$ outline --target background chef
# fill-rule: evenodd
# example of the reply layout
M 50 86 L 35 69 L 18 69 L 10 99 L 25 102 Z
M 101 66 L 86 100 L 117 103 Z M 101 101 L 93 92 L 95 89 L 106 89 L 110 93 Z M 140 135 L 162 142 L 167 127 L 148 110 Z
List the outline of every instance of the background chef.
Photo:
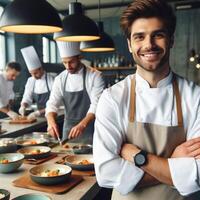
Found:
M 66 69 L 60 75 L 56 77 L 50 97 L 49 101 L 47 103 L 46 113 L 48 124 L 48 130 L 52 135 L 57 136 L 60 134 L 55 120 L 58 111 L 58 107 L 63 103 L 65 107 L 65 118 L 63 128 L 62 140 L 68 139 L 73 139 L 72 142 L 92 143 L 94 127 L 94 123 L 96 108 L 99 98 L 104 88 L 104 82 L 102 78 L 101 73 L 81 63 L 80 44 L 76 42 L 61 42 L 57 42 L 57 43 L 62 61 Z
M 8 116 L 13 119 L 17 119 L 19 116 L 16 112 L 12 111 L 10 107 L 10 103 L 14 98 L 14 94 L 13 87 L 14 83 L 13 82 L 17 77 L 20 74 L 21 68 L 20 64 L 16 62 L 11 62 L 7 64 L 5 71 L 0 73 L 0 112 L 0 118 L 4 118 L 4 117 Z
M 36 102 L 37 106 L 37 110 L 33 112 L 28 115 L 28 118 L 35 118 L 44 115 L 45 111 L 46 103 L 49 98 L 53 83 L 55 77 L 50 74 L 45 72 L 43 68 L 37 53 L 33 46 L 29 46 L 22 49 L 20 49 L 28 69 L 31 76 L 27 81 L 22 101 L 21 102 L 21 106 L 19 110 L 20 115 L 25 115 L 25 112 L 26 108 L 30 106 L 33 102 L 33 101 Z

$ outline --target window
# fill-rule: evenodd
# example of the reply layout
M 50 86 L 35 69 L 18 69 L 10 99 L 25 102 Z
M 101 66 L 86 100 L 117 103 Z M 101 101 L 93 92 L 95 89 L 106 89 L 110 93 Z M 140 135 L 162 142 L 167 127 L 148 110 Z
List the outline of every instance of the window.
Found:
M 42 37 L 43 47 L 43 62 L 45 63 L 50 61 L 50 50 L 49 45 L 50 47 L 49 43 L 49 39 L 45 37 Z
M 0 53 L 1 51 L 0 56 L 0 70 L 3 70 L 5 68 L 6 64 L 6 42 L 5 33 L 2 31 L 0 31 Z M 0 6 L 0 16 L 3 11 L 3 7 Z
M 44 63 L 51 62 L 49 63 L 54 63 L 58 62 L 58 54 L 57 50 L 58 51 L 56 43 L 54 40 L 50 40 L 49 38 L 45 37 L 42 38 L 43 44 L 43 61 Z

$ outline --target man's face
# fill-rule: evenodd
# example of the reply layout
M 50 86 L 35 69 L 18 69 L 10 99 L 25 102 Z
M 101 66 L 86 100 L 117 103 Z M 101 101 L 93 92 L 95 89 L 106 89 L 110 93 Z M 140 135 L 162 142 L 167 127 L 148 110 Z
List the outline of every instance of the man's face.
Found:
M 81 67 L 80 58 L 79 56 L 74 56 L 72 57 L 68 57 L 62 58 L 62 61 L 67 71 L 72 74 L 76 73 L 80 68 Z
M 40 78 L 44 75 L 44 71 L 42 67 L 39 68 L 34 70 L 29 71 L 32 77 L 34 77 L 36 79 L 42 79 Z
M 6 77 L 8 81 L 14 81 L 20 73 L 20 72 L 14 69 L 7 68 L 6 73 Z
M 169 38 L 169 36 L 166 29 L 165 28 L 163 21 L 158 18 L 154 17 L 150 18 L 140 18 L 134 21 L 131 28 L 131 36 L 129 41 L 128 39 L 129 50 L 132 54 L 137 66 L 143 70 L 152 72 L 155 71 L 159 71 L 168 67 L 169 62 L 169 58 L 170 48 L 171 48 L 173 44 L 173 40 Z

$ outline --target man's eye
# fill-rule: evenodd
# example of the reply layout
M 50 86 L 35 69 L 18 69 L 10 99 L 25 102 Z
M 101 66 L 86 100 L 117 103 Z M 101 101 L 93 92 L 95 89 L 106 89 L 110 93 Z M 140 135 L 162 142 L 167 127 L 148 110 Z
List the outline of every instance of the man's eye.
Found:
M 154 38 L 162 38 L 166 37 L 166 34 L 164 33 L 156 33 L 154 36 Z
M 140 41 L 144 39 L 145 38 L 141 35 L 137 35 L 133 37 L 133 40 L 136 41 Z

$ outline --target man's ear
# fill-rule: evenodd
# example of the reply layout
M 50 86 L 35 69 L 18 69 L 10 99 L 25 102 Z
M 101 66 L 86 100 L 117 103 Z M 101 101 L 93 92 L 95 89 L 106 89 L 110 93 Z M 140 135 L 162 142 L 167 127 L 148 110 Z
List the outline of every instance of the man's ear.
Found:
M 131 43 L 131 42 L 128 38 L 127 41 L 130 54 L 131 52 L 132 54 Z

